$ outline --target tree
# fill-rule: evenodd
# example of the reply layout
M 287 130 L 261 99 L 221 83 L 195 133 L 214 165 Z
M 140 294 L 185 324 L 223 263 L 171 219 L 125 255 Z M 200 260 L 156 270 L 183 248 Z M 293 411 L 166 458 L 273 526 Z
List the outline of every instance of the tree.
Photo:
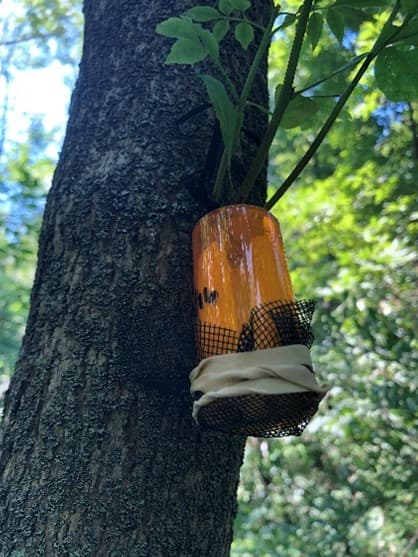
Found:
M 6 398 L 0 470 L 2 474 L 0 522 L 0 555 L 136 555 L 227 555 L 231 541 L 236 489 L 245 439 L 199 430 L 191 421 L 187 376 L 194 365 L 193 310 L 191 300 L 190 235 L 193 224 L 208 208 L 207 200 L 198 197 L 206 156 L 211 146 L 214 116 L 203 111 L 190 115 L 190 110 L 204 105 L 202 88 L 194 72 L 162 67 L 162 54 L 169 45 L 153 31 L 157 22 L 170 14 L 174 7 L 163 2 L 122 4 L 107 0 L 98 4 L 88 0 L 84 2 L 85 34 L 80 73 L 71 105 L 66 137 L 46 207 L 40 238 L 38 264 L 27 326 L 21 354 Z M 232 44 L 226 62 L 235 75 L 248 63 L 250 53 L 236 52 Z M 270 2 L 259 2 L 253 16 L 262 22 L 269 14 Z M 253 116 L 252 138 L 265 126 L 265 116 Z M 254 139 L 248 140 L 242 152 L 243 163 L 254 148 Z M 258 86 L 260 100 L 265 96 L 265 75 L 260 75 Z M 190 2 L 178 1 L 175 10 L 190 7 Z
M 41 241 L 40 261 L 24 348 L 8 399 L 1 467 L 5 476 L 0 498 L 6 502 L 0 522 L 1 555 L 149 554 L 216 555 L 228 553 L 235 487 L 243 441 L 192 429 L 188 416 L 187 371 L 193 363 L 191 336 L 192 309 L 189 302 L 189 236 L 193 220 L 209 207 L 201 174 L 212 142 L 212 113 L 189 110 L 206 102 L 193 72 L 171 72 L 169 85 L 158 75 L 164 49 L 151 32 L 155 23 L 171 14 L 171 8 L 148 10 L 145 23 L 133 5 L 128 18 L 107 1 L 100 12 L 86 2 L 87 43 L 64 151 L 49 199 Z M 301 269 L 294 275 L 296 292 L 319 299 L 316 355 L 319 368 L 325 365 L 331 382 L 351 392 L 338 391 L 326 413 L 301 441 L 251 442 L 241 488 L 242 504 L 234 555 L 265 557 L 278 552 L 294 557 L 306 554 L 307 543 L 313 556 L 407 554 L 416 540 L 409 487 L 413 480 L 413 446 L 407 439 L 416 424 L 410 414 L 416 409 L 407 380 L 411 366 L 412 316 L 408 283 L 412 278 L 410 225 L 404 220 L 412 208 L 413 173 L 405 124 L 400 133 L 396 113 L 407 123 L 407 109 L 383 105 L 379 118 L 394 117 L 397 134 L 379 128 L 376 100 L 366 82 L 356 106 L 369 120 L 343 121 L 314 159 L 311 172 L 280 207 L 291 263 Z M 310 135 L 299 131 L 277 138 L 278 163 L 271 176 L 283 179 L 295 163 L 294 154 L 303 151 Z M 301 69 L 311 82 L 321 78 L 327 61 L 345 63 L 345 51 L 322 38 L 315 64 L 306 63 Z M 370 40 L 367 2 L 358 3 L 365 11 L 352 10 L 339 0 L 340 7 L 326 23 L 339 35 L 343 10 L 357 34 L 361 23 L 361 40 Z M 340 74 L 316 94 L 335 95 L 346 75 Z M 140 48 L 132 53 L 132 28 L 138 21 L 144 33 Z M 229 68 L 234 72 L 248 61 L 230 49 Z M 176 160 L 192 160 L 189 171 L 166 160 L 167 153 Z M 153 58 L 135 65 L 143 49 Z M 250 133 L 261 129 L 264 122 L 255 120 Z M 183 505 L 186 489 L 192 503 L 188 509 Z M 246 163 L 250 141 L 238 163 Z M 202 522 L 212 534 L 201 536 Z M 149 68 L 153 68 L 156 79 L 149 83 Z M 189 6 L 179 2 L 173 14 Z M 264 200 L 261 183 L 256 202 Z M 385 185 L 374 188 L 374 179 Z

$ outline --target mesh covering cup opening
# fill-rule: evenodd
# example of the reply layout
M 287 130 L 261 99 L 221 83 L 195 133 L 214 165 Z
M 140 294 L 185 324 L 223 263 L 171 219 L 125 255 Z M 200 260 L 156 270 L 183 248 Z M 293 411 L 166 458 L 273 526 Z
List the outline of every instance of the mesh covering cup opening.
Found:
M 276 301 L 261 305 L 252 309 L 247 323 L 244 324 L 240 332 L 214 325 L 209 323 L 198 321 L 196 327 L 197 348 L 199 361 L 215 355 L 232 353 L 249 352 L 261 348 L 271 348 L 295 344 L 301 344 L 311 348 L 314 338 L 311 327 L 311 322 L 315 306 L 314 300 L 300 300 L 286 303 Z
M 275 395 L 255 394 L 233 397 L 219 398 L 200 408 L 198 414 L 199 425 L 212 429 L 229 433 L 260 437 L 279 437 L 301 434 L 318 408 L 319 403 L 325 394 L 305 391 Z M 204 322 L 197 321 L 196 330 L 199 361 L 215 355 L 233 353 L 250 352 L 256 350 L 296 344 L 301 344 L 311 348 L 314 338 L 311 327 L 311 322 L 315 305 L 312 300 L 298 300 L 293 302 L 274 301 L 253 308 L 247 321 L 239 332 Z M 199 398 L 199 393 L 195 393 L 194 399 Z
M 249 395 L 218 399 L 203 407 L 199 411 L 199 424 L 207 428 L 230 433 L 258 437 L 281 437 L 293 435 L 297 436 L 301 435 L 306 426 L 318 409 L 318 405 L 323 395 L 309 392 L 302 392 L 278 395 Z

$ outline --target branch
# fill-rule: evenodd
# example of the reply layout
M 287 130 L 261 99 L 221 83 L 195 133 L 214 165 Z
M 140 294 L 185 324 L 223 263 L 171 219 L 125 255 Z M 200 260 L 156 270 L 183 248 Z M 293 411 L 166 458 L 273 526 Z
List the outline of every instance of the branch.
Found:
M 347 100 L 368 68 L 375 56 L 369 55 L 365 60 L 347 89 L 340 98 L 313 142 L 295 167 L 272 197 L 266 203 L 265 207 L 268 211 L 277 203 L 300 174 L 314 155 L 344 107 Z
M 263 32 L 265 32 L 266 28 L 262 25 L 256 22 L 257 21 L 250 20 L 246 18 L 234 17 L 228 16 L 224 16 L 222 19 L 229 21 L 243 22 L 248 23 L 254 27 L 257 28 Z
M 0 46 L 10 46 L 34 40 L 43 39 L 48 39 L 54 37 L 56 37 L 58 33 L 56 32 L 50 32 L 52 33 L 44 34 L 37 34 L 35 35 L 25 36 L 18 38 L 4 41 L 0 41 Z
M 232 145 L 237 145 L 241 129 L 242 121 L 240 115 L 244 112 L 251 89 L 258 70 L 264 55 L 268 48 L 270 41 L 272 28 L 277 15 L 277 8 L 273 7 L 269 22 L 265 30 L 261 41 L 245 81 L 236 109 L 237 114 L 236 119 L 236 123 L 233 134 L 234 140 Z M 221 199 L 221 193 L 226 173 L 230 166 L 227 153 L 225 148 L 218 170 L 213 190 L 213 197 L 218 203 Z
M 254 185 L 255 181 L 260 173 L 266 162 L 268 155 L 269 148 L 273 140 L 279 126 L 282 118 L 290 101 L 294 97 L 293 83 L 307 25 L 313 2 L 313 0 L 304 0 L 299 17 L 286 71 L 283 85 L 272 117 L 257 153 L 254 161 L 238 193 L 241 199 L 245 201 L 248 197 Z
M 402 28 L 402 26 L 396 29 L 394 33 L 382 40 L 382 34 L 393 21 L 399 9 L 399 1 L 397 1 L 393 9 L 375 42 L 374 46 L 368 54 L 344 93 L 343 93 L 331 112 L 322 128 L 305 154 L 272 197 L 266 202 L 265 207 L 267 210 L 271 210 L 273 206 L 277 203 L 286 192 L 292 184 L 299 176 L 316 152 L 344 107 L 348 99 L 358 84 L 360 80 L 374 59 L 396 36 Z
M 323 83 L 342 72 L 346 71 L 359 64 L 361 60 L 365 58 L 369 53 L 364 53 L 354 58 L 336 70 L 332 72 L 325 77 L 295 92 L 295 95 L 303 94 L 305 92 L 316 87 L 317 86 Z

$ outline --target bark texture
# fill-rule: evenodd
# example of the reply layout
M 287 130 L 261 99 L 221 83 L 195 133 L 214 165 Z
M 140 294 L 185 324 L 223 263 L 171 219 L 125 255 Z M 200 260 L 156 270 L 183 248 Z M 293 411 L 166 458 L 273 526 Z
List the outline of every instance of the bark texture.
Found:
M 6 400 L 0 460 L 0 556 L 222 557 L 229 554 L 244 438 L 202 431 L 192 423 L 187 377 L 195 362 L 191 276 L 191 231 L 195 222 L 211 207 L 205 193 L 214 127 L 214 115 L 204 110 L 185 120 L 184 116 L 207 101 L 196 69 L 161 65 L 171 43 L 153 32 L 158 22 L 193 5 L 191 1 L 84 0 L 85 40 L 79 78 L 72 100 L 65 142 L 47 203 L 40 241 L 38 268 L 32 294 L 30 315 L 21 354 Z M 265 124 L 264 117 L 254 117 L 237 165 L 238 171 L 254 150 L 257 137 Z M 250 58 L 231 44 L 228 63 L 237 76 Z M 267 19 L 271 2 L 259 0 L 253 14 L 260 20 Z M 266 96 L 265 75 L 259 75 L 258 100 Z M 253 199 L 260 202 L 265 194 L 261 184 Z

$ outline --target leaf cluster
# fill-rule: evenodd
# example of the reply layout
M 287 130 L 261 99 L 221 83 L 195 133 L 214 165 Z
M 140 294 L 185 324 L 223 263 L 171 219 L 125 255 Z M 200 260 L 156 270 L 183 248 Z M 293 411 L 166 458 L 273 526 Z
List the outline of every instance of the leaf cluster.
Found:
M 170 18 L 157 26 L 157 33 L 176 39 L 166 60 L 168 64 L 194 64 L 209 58 L 213 65 L 215 75 L 201 76 L 221 129 L 225 149 L 213 189 L 213 197 L 220 203 L 232 200 L 224 197 L 224 180 L 227 175 L 234 194 L 232 201 L 245 201 L 266 161 L 269 149 L 279 128 L 312 127 L 318 115 L 323 117 L 322 125 L 314 142 L 273 197 L 265 206 L 271 208 L 300 174 L 321 144 L 344 107 L 348 99 L 371 64 L 375 62 L 376 85 L 392 100 L 412 101 L 418 98 L 418 61 L 417 36 L 418 7 L 408 0 L 400 2 L 357 0 L 353 2 L 338 0 L 331 2 L 306 0 L 293 11 L 273 11 L 271 24 L 265 27 L 247 17 L 251 4 L 249 0 L 218 1 L 217 7 L 200 5 L 187 10 L 182 16 Z M 298 78 L 297 67 L 306 50 L 306 40 L 311 44 L 311 64 L 315 63 L 316 54 L 331 32 L 343 51 L 350 52 L 350 40 L 361 32 L 362 25 L 378 23 L 380 31 L 366 52 L 353 53 L 343 65 L 334 67 L 330 73 L 311 83 L 303 83 L 299 89 L 294 86 Z M 262 58 L 271 40 L 284 33 L 288 36 L 289 28 L 294 28 L 293 46 L 288 52 L 284 77 L 276 84 L 272 100 L 272 107 L 260 106 L 251 101 L 251 89 Z M 241 185 L 232 185 L 231 160 L 239 151 L 242 128 L 245 116 L 245 109 L 249 104 L 271 115 L 270 122 L 255 159 Z M 254 41 L 256 28 L 263 30 L 263 34 L 242 91 L 238 91 L 221 62 L 220 52 L 221 42 L 232 28 L 236 39 L 244 50 Z M 319 86 L 342 74 L 349 78 L 344 91 L 336 93 L 337 103 L 326 116 L 321 111 L 315 96 Z
M 210 6 L 196 6 L 187 10 L 181 17 L 172 17 L 158 24 L 156 30 L 159 34 L 176 39 L 165 62 L 167 64 L 192 64 L 202 61 L 209 56 L 215 64 L 219 64 L 219 45 L 233 26 L 235 39 L 246 50 L 254 38 L 254 32 L 253 25 L 245 18 L 245 13 L 251 6 L 249 0 L 219 0 L 217 9 Z M 211 29 L 201 23 L 212 23 Z

